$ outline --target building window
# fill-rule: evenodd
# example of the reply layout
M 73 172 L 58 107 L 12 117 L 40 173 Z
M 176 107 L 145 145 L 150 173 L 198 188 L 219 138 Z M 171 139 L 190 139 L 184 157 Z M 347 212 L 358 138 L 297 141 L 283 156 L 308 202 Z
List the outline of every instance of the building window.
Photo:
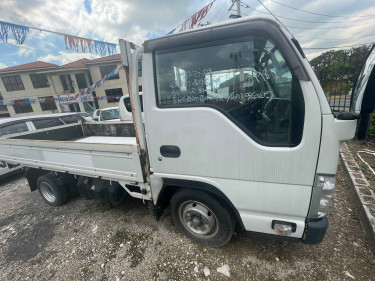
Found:
M 72 86 L 72 81 L 70 75 L 59 75 L 60 80 L 63 87 L 63 90 L 72 93 L 74 92 L 74 90 Z M 66 78 L 67 76 L 67 80 Z M 68 79 L 68 83 L 67 81 Z
M 109 103 L 113 103 L 118 102 L 121 97 L 123 94 L 122 90 L 121 88 L 117 88 L 115 89 L 111 89 L 105 90 L 105 93 L 107 97 L 107 102 Z
M 80 74 L 75 74 L 75 76 L 78 88 L 80 89 L 84 89 L 88 87 L 87 84 L 86 80 L 85 75 L 84 73 L 78 73 Z
M 13 106 L 16 114 L 19 114 L 33 112 L 33 108 L 32 108 L 31 104 L 27 104 L 25 103 L 25 99 L 18 99 L 20 100 L 15 100 Z
M 100 67 L 101 76 L 103 77 L 111 72 L 117 68 L 117 65 L 113 64 L 115 65 L 111 65 L 101 66 Z M 112 76 L 112 77 L 107 80 L 110 80 L 119 79 L 119 75 L 117 72 L 117 74 Z
M 35 89 L 40 88 L 45 88 L 49 87 L 49 83 L 46 75 L 44 74 L 30 74 L 30 77 L 33 85 Z
M 0 105 L 0 111 L 4 111 L 8 109 L 7 108 L 6 105 Z M 0 101 L 3 101 L 3 97 L 1 93 L 0 94 Z
M 142 77 L 142 62 L 140 61 L 138 61 L 138 77 Z
M 53 96 L 50 96 L 46 97 L 41 97 L 37 99 L 39 99 L 42 110 L 43 111 L 53 111 L 57 110 L 56 104 Z
M 10 76 L 2 77 L 3 82 L 6 89 L 6 91 L 14 91 L 25 90 L 22 80 L 20 76 L 21 75 L 13 75 L 15 76 Z

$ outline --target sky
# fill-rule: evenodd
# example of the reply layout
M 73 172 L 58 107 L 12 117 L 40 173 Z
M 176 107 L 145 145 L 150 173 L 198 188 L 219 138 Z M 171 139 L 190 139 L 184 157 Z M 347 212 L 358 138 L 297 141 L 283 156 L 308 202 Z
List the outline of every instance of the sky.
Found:
M 117 44 L 120 38 L 139 44 L 148 39 L 162 36 L 178 26 L 196 12 L 212 1 L 208 0 L 175 0 L 171 1 L 163 0 L 140 0 L 136 1 L 124 0 L 66 0 L 62 1 L 50 0 L 0 0 L 0 21 L 23 25 L 31 26 L 77 36 L 85 37 Z M 297 0 L 243 0 L 241 10 L 242 17 L 261 16 L 269 13 L 266 8 L 274 14 L 289 30 L 299 41 L 309 59 L 319 55 L 325 49 L 313 49 L 318 48 L 340 47 L 375 41 L 375 0 L 317 0 L 313 1 Z M 0 68 L 8 67 L 40 60 L 60 65 L 83 58 L 96 58 L 100 56 L 94 54 L 77 52 L 66 50 L 64 36 L 31 30 L 23 46 L 18 44 L 11 38 L 6 42 L 0 40 Z M 203 21 L 205 23 L 214 23 L 229 20 L 229 14 L 236 14 L 236 5 L 230 10 L 231 0 L 216 0 Z

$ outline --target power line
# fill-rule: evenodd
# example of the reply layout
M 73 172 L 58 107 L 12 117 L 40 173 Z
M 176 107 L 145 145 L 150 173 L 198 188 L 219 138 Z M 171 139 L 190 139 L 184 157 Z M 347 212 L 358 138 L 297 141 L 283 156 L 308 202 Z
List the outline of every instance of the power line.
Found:
M 223 2 L 223 4 L 216 14 L 214 15 L 210 22 L 212 23 L 213 21 L 216 17 L 223 9 L 225 6 L 226 2 L 227 1 Z
M 305 36 L 299 35 L 296 37 L 300 38 L 298 37 L 306 38 L 322 40 L 331 41 L 348 41 L 348 40 L 364 38 L 371 37 L 375 36 L 375 34 L 370 35 L 356 38 L 346 38 L 332 39 L 316 37 Z
M 282 26 L 283 26 L 292 37 L 294 37 L 293 35 L 281 21 L 267 8 L 260 0 L 256 0 L 273 16 Z
M 224 17 L 223 15 L 219 21 L 220 23 L 227 15 L 225 12 Z M 226 1 L 225 3 L 227 3 Z
M 343 18 L 352 17 L 374 17 L 374 15 L 354 16 L 347 16 L 343 15 L 339 16 L 335 15 L 330 15 L 326 14 L 316 13 L 312 12 L 297 8 L 284 4 L 274 0 L 270 0 L 270 1 L 286 7 L 306 13 L 322 16 L 331 17 L 345 17 Z
M 349 26 L 333 27 L 305 27 L 291 26 L 287 26 L 288 28 L 303 29 L 319 29 L 324 30 L 337 29 L 341 29 L 353 27 L 354 26 Z
M 370 19 L 361 20 L 345 21 L 335 21 L 331 22 L 323 21 L 312 21 L 295 19 L 282 16 L 278 15 L 274 15 L 276 16 L 280 18 L 281 18 L 294 21 L 310 23 L 323 23 L 327 24 L 340 23 L 346 23 L 351 22 L 366 21 Z M 262 11 L 259 10 L 252 7 L 248 5 L 246 5 L 248 6 L 243 8 L 249 8 L 253 10 L 264 14 L 268 14 L 269 16 L 269 13 Z M 350 25 L 353 26 L 363 25 L 367 24 L 374 23 L 374 21 L 370 22 L 356 25 Z
M 365 25 L 373 23 L 375 23 L 375 22 L 370 22 L 366 23 L 353 25 L 350 25 L 338 27 L 304 27 L 290 26 L 282 24 L 284 27 L 300 29 L 337 29 L 348 28 L 352 27 Z M 273 14 L 274 13 L 269 13 L 261 11 L 258 10 L 251 7 L 248 7 L 258 12 L 265 14 L 274 16 L 278 21 L 278 22 L 282 22 L 277 18 L 282 18 L 286 19 L 291 20 L 302 22 L 313 23 L 320 23 L 318 22 L 308 21 L 293 19 L 277 15 Z M 249 14 L 243 13 L 242 13 L 243 15 L 250 16 Z M 321 22 L 324 23 L 329 23 L 327 22 Z M 256 0 L 258 1 L 260 0 Z
M 324 49 L 332 49 L 349 48 L 354 47 L 362 45 L 365 45 L 374 44 L 374 40 L 373 42 L 361 43 L 353 45 L 343 46 L 339 46 L 323 47 L 314 47 L 308 48 L 308 47 L 306 48 L 302 46 L 300 46 L 304 49 L 310 49 L 314 50 L 317 49 L 315 50 Z

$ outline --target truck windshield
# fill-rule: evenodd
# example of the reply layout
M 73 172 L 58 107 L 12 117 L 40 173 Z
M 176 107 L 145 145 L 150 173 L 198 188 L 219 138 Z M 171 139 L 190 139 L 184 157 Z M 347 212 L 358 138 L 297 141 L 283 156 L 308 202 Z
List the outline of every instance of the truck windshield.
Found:
M 111 120 L 120 118 L 119 114 L 119 110 L 117 107 L 116 109 L 102 110 L 101 113 L 101 120 L 107 121 L 105 120 Z

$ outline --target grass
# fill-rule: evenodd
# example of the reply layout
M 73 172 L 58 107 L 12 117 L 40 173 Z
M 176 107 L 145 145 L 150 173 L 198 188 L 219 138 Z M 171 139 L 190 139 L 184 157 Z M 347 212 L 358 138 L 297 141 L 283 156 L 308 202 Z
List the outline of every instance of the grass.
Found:
M 325 271 L 321 271 L 319 274 L 318 278 L 321 280 L 328 280 L 329 278 L 328 279 L 328 275 Z
M 83 267 L 81 270 L 84 274 L 88 273 L 88 269 L 89 270 L 87 267 Z

